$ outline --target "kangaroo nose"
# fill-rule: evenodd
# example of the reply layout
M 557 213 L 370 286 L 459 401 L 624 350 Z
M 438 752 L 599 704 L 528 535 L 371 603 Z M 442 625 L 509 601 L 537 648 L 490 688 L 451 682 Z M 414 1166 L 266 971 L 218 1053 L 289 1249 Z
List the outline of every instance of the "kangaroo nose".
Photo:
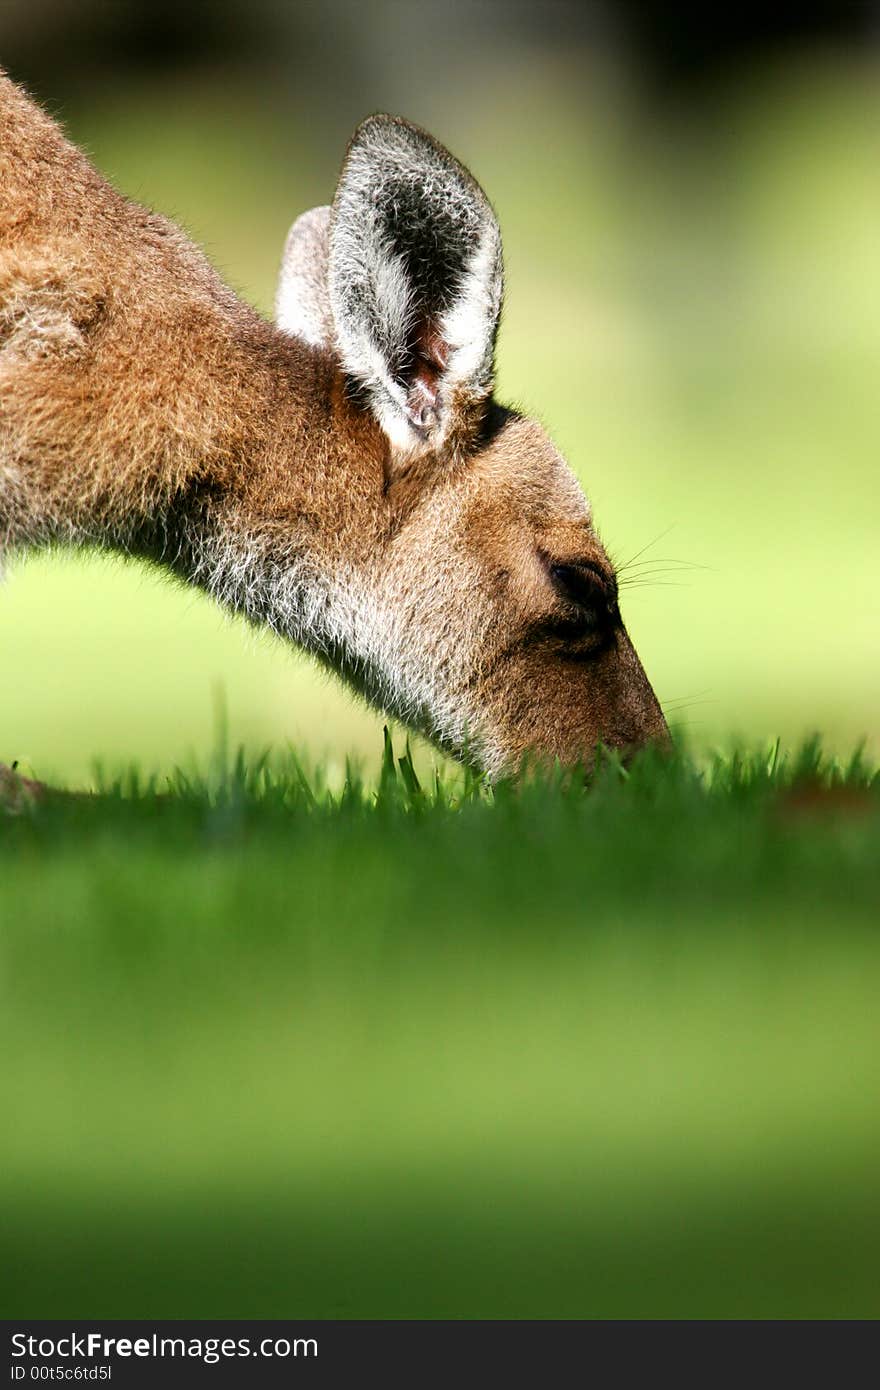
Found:
M 610 722 L 610 727 L 605 740 L 631 757 L 635 751 L 649 743 L 671 750 L 672 744 L 667 723 L 650 682 L 626 632 L 622 630 L 619 635 L 617 645 L 621 686 L 619 702 Z

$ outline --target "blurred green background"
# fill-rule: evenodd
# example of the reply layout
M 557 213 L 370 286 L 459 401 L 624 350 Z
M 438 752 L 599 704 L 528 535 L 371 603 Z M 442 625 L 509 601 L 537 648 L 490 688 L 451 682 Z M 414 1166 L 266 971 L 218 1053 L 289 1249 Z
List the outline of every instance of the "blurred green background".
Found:
M 756 28 L 736 18 L 650 20 L 639 6 L 355 4 L 66 5 L 44 1 L 0 10 L 0 59 L 50 105 L 115 185 L 181 221 L 243 295 L 270 314 L 278 259 L 289 222 L 304 208 L 330 199 L 347 135 L 366 111 L 391 108 L 427 126 L 476 171 L 501 215 L 509 288 L 499 355 L 499 395 L 540 415 L 586 485 L 608 548 L 621 562 L 642 549 L 658 568 L 625 594 L 625 616 L 659 696 L 696 743 L 822 730 L 830 747 L 845 750 L 863 735 L 880 748 L 880 611 L 876 538 L 877 366 L 880 355 L 879 59 L 855 11 L 833 23 L 809 5 L 789 29 L 779 16 Z M 204 601 L 124 563 L 55 555 L 15 562 L 0 595 L 0 756 L 75 783 L 87 783 L 93 759 L 163 768 L 205 753 L 213 740 L 212 691 L 226 690 L 232 739 L 254 748 L 292 741 L 337 769 L 352 751 L 376 761 L 382 723 L 300 655 L 249 632 Z

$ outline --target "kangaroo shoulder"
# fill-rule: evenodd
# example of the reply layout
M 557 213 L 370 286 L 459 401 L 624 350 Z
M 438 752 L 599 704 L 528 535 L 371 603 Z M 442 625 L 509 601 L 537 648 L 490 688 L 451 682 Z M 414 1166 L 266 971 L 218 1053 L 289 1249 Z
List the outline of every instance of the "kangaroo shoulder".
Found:
M 89 332 L 100 318 L 105 306 L 105 292 L 99 276 L 70 255 L 69 249 L 47 243 L 36 252 L 24 247 L 0 248 L 0 361 L 36 359 L 55 355 L 76 356 L 84 350 Z

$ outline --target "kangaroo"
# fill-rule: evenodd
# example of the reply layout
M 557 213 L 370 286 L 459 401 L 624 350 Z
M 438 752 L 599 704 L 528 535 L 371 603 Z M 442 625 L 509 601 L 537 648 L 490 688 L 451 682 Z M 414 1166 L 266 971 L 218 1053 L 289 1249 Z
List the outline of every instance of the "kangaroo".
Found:
M 495 779 L 514 772 L 526 756 L 588 765 L 599 742 L 625 751 L 668 736 L 665 719 L 621 620 L 614 573 L 581 488 L 542 427 L 493 398 L 494 351 L 502 303 L 502 247 L 497 219 L 481 187 L 441 144 L 404 119 L 374 114 L 357 128 L 347 150 L 332 205 L 307 212 L 293 224 L 284 253 L 273 326 L 239 300 L 176 225 L 119 195 L 25 92 L 0 72 L 0 555 L 58 543 L 113 549 L 154 563 L 313 654 L 378 707 Z

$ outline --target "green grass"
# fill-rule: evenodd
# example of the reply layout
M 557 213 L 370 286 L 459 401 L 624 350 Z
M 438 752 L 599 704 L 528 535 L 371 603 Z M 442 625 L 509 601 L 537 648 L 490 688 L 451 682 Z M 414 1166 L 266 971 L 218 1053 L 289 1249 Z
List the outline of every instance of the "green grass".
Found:
M 813 743 L 787 759 L 774 747 L 711 759 L 639 760 L 627 775 L 612 760 L 588 791 L 562 776 L 489 791 L 461 774 L 422 778 L 388 746 L 378 778 L 327 785 L 290 756 L 251 765 L 218 754 L 209 772 L 152 783 L 133 774 L 89 799 L 59 798 L 0 820 L 0 965 L 2 1308 L 7 1317 L 315 1316 L 319 1317 L 876 1316 L 878 1263 L 880 780 L 861 758 L 838 766 Z

